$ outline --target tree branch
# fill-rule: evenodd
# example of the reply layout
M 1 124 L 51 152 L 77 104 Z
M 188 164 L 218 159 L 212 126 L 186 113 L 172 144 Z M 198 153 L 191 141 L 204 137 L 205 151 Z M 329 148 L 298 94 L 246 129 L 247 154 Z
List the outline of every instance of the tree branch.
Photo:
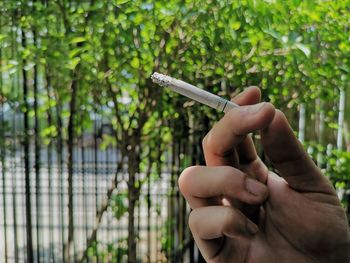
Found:
M 96 241 L 97 236 L 97 232 L 101 224 L 104 213 L 106 212 L 109 206 L 110 201 L 112 197 L 114 190 L 117 189 L 120 179 L 118 182 L 118 175 L 121 171 L 123 167 L 123 160 L 124 158 L 122 157 L 117 166 L 118 166 L 116 173 L 111 185 L 106 194 L 106 197 L 101 204 L 100 208 L 96 213 L 95 221 L 95 225 L 88 239 L 87 238 L 87 243 L 84 251 L 79 255 L 77 263 L 78 262 L 82 262 L 86 259 L 88 255 L 87 255 L 89 247 Z

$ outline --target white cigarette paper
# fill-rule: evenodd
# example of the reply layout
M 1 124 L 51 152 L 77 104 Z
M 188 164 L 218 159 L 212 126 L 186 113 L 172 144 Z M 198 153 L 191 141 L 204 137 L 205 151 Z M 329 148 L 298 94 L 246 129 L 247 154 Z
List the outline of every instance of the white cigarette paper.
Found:
M 201 89 L 195 86 L 180 80 L 173 78 L 169 76 L 154 72 L 151 77 L 153 82 L 165 87 L 169 88 L 175 92 L 187 97 L 193 100 L 223 112 L 225 113 L 234 108 L 238 107 L 240 106 L 230 101 L 220 97 L 216 95 Z

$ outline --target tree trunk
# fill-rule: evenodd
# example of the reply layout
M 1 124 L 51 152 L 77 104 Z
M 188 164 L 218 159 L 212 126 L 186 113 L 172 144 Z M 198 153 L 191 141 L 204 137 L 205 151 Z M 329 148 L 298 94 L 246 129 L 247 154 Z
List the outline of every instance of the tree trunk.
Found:
M 34 82 L 33 86 L 34 90 L 34 125 L 35 147 L 35 177 L 36 193 L 35 197 L 36 205 L 36 221 L 37 243 L 37 251 L 38 255 L 37 260 L 38 263 L 40 262 L 40 244 L 42 243 L 42 239 L 41 235 L 40 226 L 42 226 L 41 213 L 41 206 L 40 193 L 41 189 L 40 174 L 41 163 L 40 156 L 41 147 L 40 146 L 40 134 L 39 136 L 40 130 L 39 126 L 38 107 L 38 70 L 37 61 L 35 61 L 34 70 Z M 37 47 L 37 34 L 35 30 L 33 30 L 33 38 L 34 46 Z
M 72 80 L 71 89 L 71 99 L 69 109 L 70 107 L 70 115 L 68 123 L 68 138 L 67 142 L 68 152 L 68 162 L 67 166 L 68 170 L 68 241 L 65 247 L 65 262 L 72 262 L 71 254 L 73 249 L 74 241 L 74 229 L 73 194 L 73 165 L 74 159 L 73 155 L 75 134 L 74 123 L 76 112 L 77 93 L 78 83 L 76 71 L 74 71 Z
M 86 243 L 87 243 L 85 248 L 83 252 L 81 253 L 80 258 L 76 261 L 81 263 L 84 262 L 87 258 L 88 260 L 88 250 L 96 240 L 97 236 L 97 232 L 102 222 L 102 218 L 104 214 L 108 209 L 110 202 L 111 198 L 113 197 L 113 193 L 115 189 L 117 189 L 119 183 L 118 176 L 121 171 L 122 171 L 124 158 L 122 156 L 120 161 L 118 161 L 117 170 L 115 174 L 111 187 L 109 187 L 107 191 L 105 200 L 101 203 L 99 210 L 96 212 L 95 223 L 94 227 L 92 231 L 87 239 Z
M 64 248 L 65 240 L 65 232 L 64 227 L 65 223 L 64 216 L 64 187 L 63 164 L 63 155 L 64 147 L 63 145 L 64 143 L 62 135 L 63 127 L 62 112 L 58 92 L 54 92 L 56 103 L 55 109 L 57 125 L 57 131 L 58 133 L 56 146 L 57 158 L 58 174 L 60 179 L 59 182 L 60 195 L 59 202 L 59 215 L 60 235 L 60 239 L 63 249 L 61 250 L 62 254 L 62 261 L 65 257 L 65 252 Z
M 48 203 L 49 201 L 49 233 L 50 251 L 49 258 L 53 260 L 53 262 L 55 262 L 54 253 L 53 254 L 54 246 L 53 248 L 54 241 L 53 228 L 53 224 L 54 220 L 53 215 L 54 211 L 53 206 L 54 202 L 53 201 L 53 195 L 51 194 L 50 193 Z M 49 191 L 52 192 L 53 188 L 52 184 L 54 180 L 54 178 L 52 178 L 52 163 L 53 138 L 52 134 L 50 134 L 50 138 L 49 139 L 47 159 L 48 169 L 49 185 L 48 183 Z M 49 102 L 52 100 L 51 97 L 51 91 L 50 87 L 51 85 L 51 81 L 48 70 L 46 67 L 45 74 L 46 83 L 45 85 L 47 96 L 47 98 Z M 47 110 L 47 117 L 48 127 L 51 127 L 53 124 L 53 120 L 51 104 L 50 102 L 49 104 L 49 108 Z
M 29 263 L 33 262 L 34 258 L 33 253 L 32 230 L 31 200 L 30 177 L 30 149 L 29 126 L 29 117 L 28 113 L 29 109 L 28 96 L 28 86 L 27 71 L 23 68 L 26 64 L 26 60 L 24 59 L 22 60 L 23 66 L 22 70 L 23 84 L 24 114 L 24 155 L 25 177 L 25 194 L 26 228 L 27 252 L 27 262 Z M 24 30 L 22 28 L 22 45 L 25 50 L 26 47 L 26 38 Z

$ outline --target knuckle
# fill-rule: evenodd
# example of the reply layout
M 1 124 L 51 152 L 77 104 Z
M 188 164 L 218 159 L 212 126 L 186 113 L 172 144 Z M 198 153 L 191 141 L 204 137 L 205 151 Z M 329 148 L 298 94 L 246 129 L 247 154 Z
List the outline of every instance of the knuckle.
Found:
M 194 232 L 196 231 L 196 227 L 198 224 L 198 209 L 195 209 L 191 211 L 189 215 L 188 224 L 191 231 Z
M 245 131 L 246 121 L 249 116 L 248 115 L 245 111 L 241 110 L 240 111 L 236 110 L 232 110 L 230 115 L 228 116 L 230 119 L 230 123 L 232 123 L 232 131 L 235 136 L 240 137 L 244 136 L 246 135 Z
M 207 148 L 208 144 L 208 139 L 210 135 L 210 132 L 206 134 L 206 135 L 202 140 L 202 148 L 205 149 Z
M 203 150 L 206 150 L 212 148 L 214 140 L 213 141 L 213 136 L 214 138 L 216 133 L 215 131 L 218 127 L 218 123 L 214 124 L 210 131 L 208 132 L 202 140 L 202 146 Z
M 287 118 L 285 114 L 280 110 L 276 109 L 278 110 L 275 110 L 274 120 L 275 119 L 277 119 L 277 122 L 281 124 L 284 123 L 282 124 L 287 124 L 289 123 Z
M 280 115 L 281 116 L 285 117 L 285 115 L 281 110 L 277 109 L 276 110 L 276 114 Z
M 196 172 L 197 168 L 196 166 L 192 166 L 184 169 L 183 171 L 180 175 L 178 181 L 178 185 L 181 192 L 186 192 L 186 187 L 188 184 L 189 178 Z

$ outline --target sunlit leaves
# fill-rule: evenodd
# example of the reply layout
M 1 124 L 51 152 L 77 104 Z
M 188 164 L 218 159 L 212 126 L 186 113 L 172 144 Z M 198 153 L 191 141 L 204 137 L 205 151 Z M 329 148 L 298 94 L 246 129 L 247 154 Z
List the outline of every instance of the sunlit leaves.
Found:
M 116 0 L 114 1 L 116 5 L 121 5 L 126 3 L 130 1 L 131 0 Z
M 115 129 L 128 129 L 127 134 L 139 133 L 144 144 L 169 144 L 172 137 L 172 131 L 164 128 L 181 119 L 183 126 L 191 112 L 199 121 L 205 114 L 214 119 L 218 117 L 214 111 L 190 102 L 179 96 L 156 86 L 149 81 L 150 74 L 155 70 L 167 73 L 224 96 L 232 96 L 248 85 L 257 85 L 262 88 L 264 100 L 271 100 L 278 107 L 296 109 L 301 102 L 309 102 L 320 99 L 326 102 L 326 111 L 333 114 L 328 116 L 330 127 L 335 128 L 336 116 L 330 102 L 336 101 L 338 88 L 348 87 L 350 69 L 349 22 L 348 1 L 224 1 L 149 1 L 114 0 L 110 1 L 89 1 L 66 3 L 65 14 L 55 1 L 48 1 L 47 7 L 40 0 L 34 3 L 36 11 L 21 14 L 15 22 L 6 14 L 14 14 L 19 7 L 17 1 L 9 1 L 1 3 L 3 19 L 7 19 L 0 37 L 3 54 L 1 70 L 5 78 L 5 90 L 11 93 L 11 79 L 25 69 L 31 77 L 34 65 L 39 66 L 42 75 L 46 70 L 50 81 L 50 92 L 42 89 L 42 93 L 51 98 L 51 102 L 41 98 L 42 116 L 46 116 L 48 108 L 54 111 L 61 106 L 61 116 L 65 125 L 70 115 L 66 108 L 70 100 L 70 90 L 73 77 L 79 79 L 77 124 L 79 132 L 92 125 L 91 112 L 100 111 L 112 122 Z M 27 29 L 27 47 L 20 50 L 21 34 L 20 27 Z M 30 28 L 37 28 L 38 44 L 34 45 Z M 55 132 L 48 130 L 41 136 L 54 136 Z M 104 137 L 105 146 L 110 145 L 112 138 Z M 16 52 L 12 55 L 11 47 L 17 47 Z M 159 132 L 163 134 L 162 139 L 158 141 Z M 116 98 L 114 102 L 110 90 Z M 21 65 L 24 58 L 26 65 Z
M 113 195 L 113 196 L 110 203 L 113 215 L 118 219 L 120 219 L 127 211 L 128 203 L 127 194 L 125 193 L 120 193 Z
M 70 70 L 74 70 L 79 63 L 81 59 L 79 58 L 81 57 L 76 57 L 70 60 L 69 61 L 67 66 Z
M 81 36 L 77 36 L 79 37 L 75 37 L 70 40 L 70 42 L 71 44 L 85 42 L 86 40 L 86 38 Z
M 133 57 L 130 62 L 130 64 L 132 67 L 136 69 L 139 68 L 140 64 L 140 62 L 138 58 L 137 57 Z

